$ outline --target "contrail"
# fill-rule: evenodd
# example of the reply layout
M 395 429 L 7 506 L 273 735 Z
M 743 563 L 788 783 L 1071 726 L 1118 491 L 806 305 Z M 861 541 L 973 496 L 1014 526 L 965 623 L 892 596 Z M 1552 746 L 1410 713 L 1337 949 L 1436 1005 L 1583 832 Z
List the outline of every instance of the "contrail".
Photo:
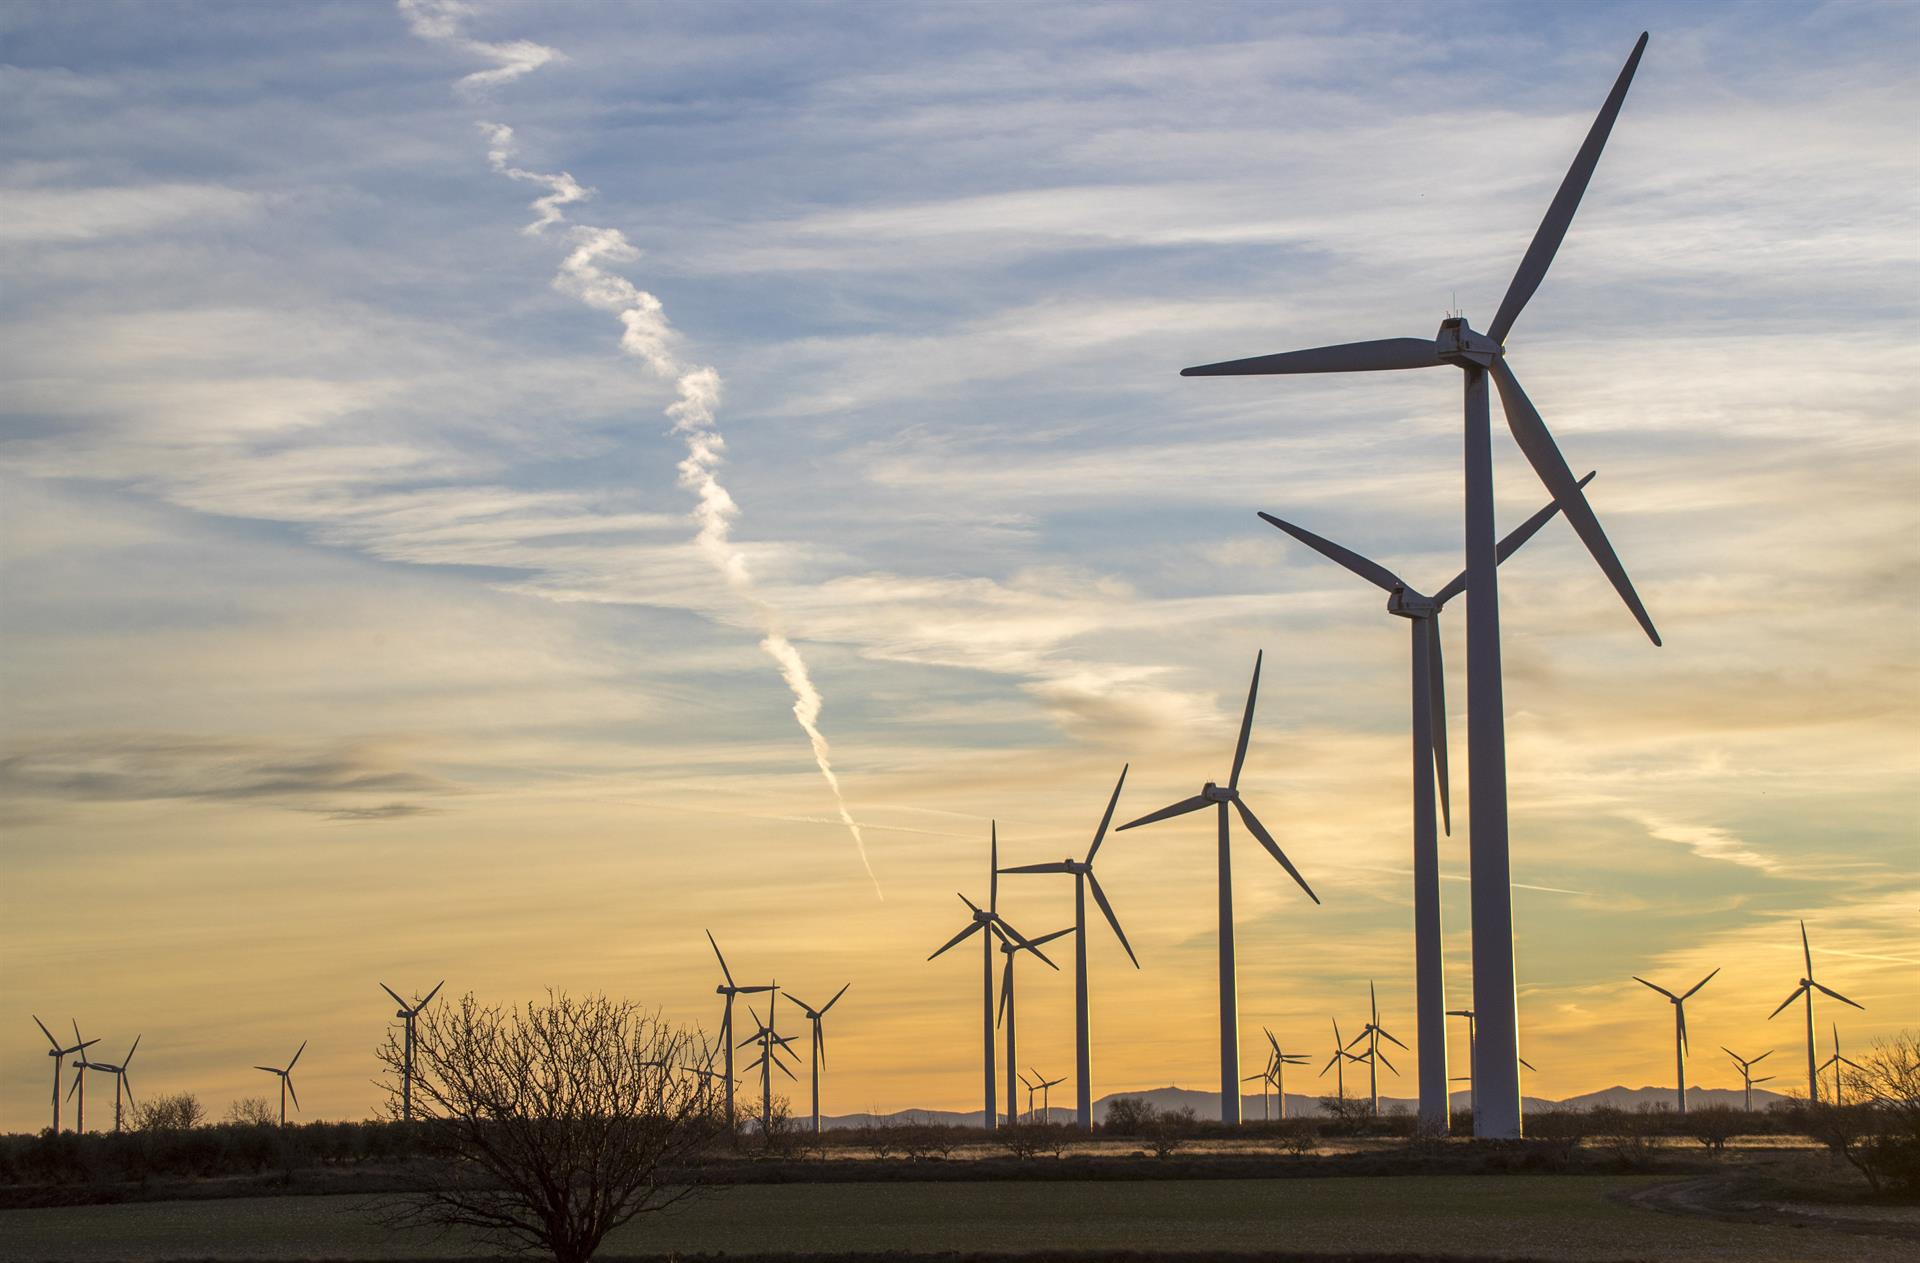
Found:
M 641 254 L 618 229 L 572 224 L 567 231 L 572 246 L 554 279 L 554 288 L 621 321 L 621 350 L 643 361 L 654 375 L 673 383 L 679 399 L 665 410 L 688 452 L 678 465 L 680 484 L 695 494 L 696 546 L 748 606 L 763 634 L 759 647 L 773 660 L 795 700 L 792 708 L 878 898 L 885 899 L 869 859 L 861 827 L 848 809 L 819 720 L 823 702 L 799 650 L 786 635 L 780 612 L 758 593 L 745 557 L 730 538 L 739 507 L 717 477 L 726 446 L 713 417 L 723 385 L 715 368 L 686 364 L 675 351 L 678 338 L 658 298 L 603 265 L 634 262 Z M 525 41 L 490 43 L 466 38 L 461 23 L 472 10 L 459 0 L 398 0 L 399 9 L 416 36 L 449 44 L 495 63 L 495 69 L 466 76 L 458 82 L 462 88 L 484 88 L 511 80 L 560 57 L 556 51 Z M 569 225 L 564 208 L 591 195 L 570 174 L 533 172 L 514 165 L 513 129 L 503 124 L 481 121 L 490 167 L 510 179 L 543 187 L 548 191 L 531 204 L 537 217 L 522 230 L 537 237 L 556 225 Z

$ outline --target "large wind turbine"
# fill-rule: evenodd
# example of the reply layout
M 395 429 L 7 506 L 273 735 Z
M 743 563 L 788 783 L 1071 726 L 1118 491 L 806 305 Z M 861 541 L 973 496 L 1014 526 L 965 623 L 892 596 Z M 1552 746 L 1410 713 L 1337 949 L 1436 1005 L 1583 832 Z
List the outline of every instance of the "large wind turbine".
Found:
M 816 1009 L 800 999 L 788 990 L 785 998 L 800 1008 L 812 1026 L 811 1091 L 812 1130 L 815 1137 L 821 1133 L 819 1083 L 820 1071 L 824 1063 L 824 1044 L 823 1021 L 825 1015 L 838 1001 L 850 987 L 850 982 L 837 991 L 826 1005 Z
M 1409 620 L 1411 651 L 1413 795 L 1413 865 L 1420 1122 L 1424 1128 L 1444 1134 L 1450 1122 L 1445 1020 L 1445 996 L 1438 849 L 1434 805 L 1436 783 L 1442 821 L 1450 835 L 1450 801 L 1440 612 L 1448 601 L 1466 589 L 1468 576 L 1464 570 L 1431 597 L 1416 591 L 1393 572 L 1363 556 L 1264 511 L 1258 516 L 1388 593 L 1387 612 Z M 1556 500 L 1540 510 L 1500 542 L 1496 560 L 1503 562 L 1560 510 Z M 1595 476 L 1591 471 L 1579 484 L 1583 487 Z
M 53 1061 L 53 1077 L 52 1100 L 53 1117 L 52 1130 L 57 1134 L 59 1130 L 61 1095 L 59 1091 L 61 1073 L 64 1057 L 78 1053 L 85 1059 L 85 1049 L 98 1042 L 98 1039 L 81 1041 L 75 1024 L 75 1045 L 63 1048 L 46 1026 L 34 1015 L 30 1015 L 48 1040 L 51 1047 L 47 1054 Z
M 958 896 L 972 912 L 972 919 L 968 925 L 928 957 L 930 961 L 979 931 L 983 935 L 984 1126 L 989 1132 L 996 1129 L 998 1119 L 995 1076 L 995 1037 L 996 1017 L 994 999 L 993 953 L 997 937 L 1029 948 L 1031 943 L 997 913 L 997 891 L 999 868 L 997 861 L 997 822 L 992 822 L 991 833 L 989 905 L 984 910 L 963 895 Z M 1031 948 L 1036 956 L 1052 964 L 1037 948 Z
M 1407 1046 L 1380 1026 L 1374 983 L 1369 982 L 1370 1005 L 1370 1020 L 1357 1037 L 1348 1043 L 1349 1048 L 1363 1040 L 1367 1041 L 1367 1051 L 1356 1059 L 1366 1060 L 1369 1065 L 1371 1112 L 1376 1118 L 1379 1114 L 1377 1075 L 1378 1065 L 1383 1063 L 1397 1076 L 1398 1072 L 1380 1050 L 1380 1040 L 1384 1038 L 1405 1050 Z
M 279 1125 L 283 1128 L 286 1124 L 286 1107 L 288 1095 L 292 1093 L 294 1106 L 299 1109 L 297 1093 L 292 1087 L 291 1078 L 291 1070 L 304 1050 L 307 1041 L 303 1042 L 285 1069 L 258 1065 L 254 1068 L 277 1075 L 280 1082 L 280 1116 Z
M 122 1106 L 122 1094 L 124 1090 L 126 1104 L 135 1104 L 127 1074 L 127 1069 L 139 1044 L 141 1036 L 137 1036 L 121 1063 L 88 1062 L 84 1067 L 112 1074 L 115 1078 L 116 1091 L 114 1117 L 114 1132 L 121 1132 L 123 1123 Z
M 1828 988 L 1814 980 L 1809 941 L 1803 919 L 1800 923 L 1806 971 L 1797 988 L 1769 1016 L 1769 1020 L 1776 1016 L 1804 994 L 1806 1001 L 1806 1040 L 1809 1081 L 1808 1104 L 1817 1104 L 1819 1087 L 1818 1079 L 1820 1067 L 1816 1065 L 1816 1055 L 1812 996 L 1815 990 L 1864 1011 L 1864 1006 Z
M 1677 1112 L 1682 1115 L 1686 1114 L 1685 1055 L 1688 1050 L 1684 1002 L 1701 989 L 1720 970 L 1716 969 L 1683 994 L 1679 995 L 1637 976 L 1633 979 L 1667 997 L 1675 1009 L 1675 1037 Z
M 1461 315 L 1446 318 L 1434 338 L 1397 338 L 1329 346 L 1188 368 L 1183 376 L 1314 373 L 1408 369 L 1452 365 L 1465 373 L 1465 541 L 1471 598 L 1468 611 L 1469 781 L 1471 804 L 1471 886 L 1474 1007 L 1488 1027 L 1491 1057 L 1483 1078 L 1490 1106 L 1474 1115 L 1475 1133 L 1482 1137 L 1517 1138 L 1521 1132 L 1515 976 L 1488 380 L 1491 376 L 1517 444 L 1650 639 L 1659 644 L 1658 634 L 1550 433 L 1507 363 L 1504 342 L 1546 273 L 1587 187 L 1646 45 L 1644 32 L 1624 66 L 1525 253 L 1487 333 L 1476 332 Z
M 1064 859 L 1058 862 L 1018 866 L 1002 870 L 1008 873 L 1063 873 L 1075 876 L 1076 1016 L 1076 1071 L 1077 1125 L 1088 1132 L 1093 1127 L 1091 1086 L 1086 897 L 1089 890 L 1137 970 L 1140 965 L 1093 871 L 1093 862 L 1111 822 L 1128 769 L 1124 764 L 1085 860 Z M 1007 970 L 1008 988 L 1011 984 L 1012 959 L 1009 955 Z
M 422 999 L 410 1007 L 394 990 L 380 982 L 380 986 L 400 1007 L 395 1015 L 404 1023 L 404 1041 L 402 1098 L 403 1102 L 403 1121 L 411 1121 L 411 1084 L 414 1077 L 414 1053 L 416 1042 L 416 1017 L 431 1001 L 444 984 L 444 978 Z
M 999 949 L 1005 958 L 1003 969 L 997 1020 L 1005 1027 L 1006 1106 L 1008 1123 L 1017 1123 L 1017 1097 L 1015 1083 L 1020 1077 L 1017 1068 L 1017 1014 L 1015 1002 L 1015 956 L 1022 951 L 1029 952 L 1057 971 L 1057 967 L 1038 950 L 1040 946 L 1073 932 L 1071 927 L 1037 937 L 1025 943 L 1014 942 L 996 927 L 993 932 L 999 940 Z
M 1209 781 L 1198 794 L 1120 826 L 1120 831 L 1214 806 L 1217 820 L 1219 987 L 1222 1122 L 1236 1126 L 1241 1120 L 1236 969 L 1232 901 L 1229 806 L 1236 809 L 1244 824 L 1317 905 L 1320 901 L 1241 797 L 1237 787 L 1247 752 L 1263 654 L 1257 655 L 1228 784 L 1223 788 Z
M 733 1008 L 736 995 L 762 993 L 774 990 L 771 985 L 737 986 L 710 930 L 709 929 L 706 933 L 723 973 L 724 983 L 715 987 L 716 994 L 724 997 L 723 1016 L 719 1033 L 719 1042 L 724 1050 L 724 1072 L 726 1087 L 726 1121 L 730 1138 L 738 1133 L 735 1104 L 736 1077 L 735 1073 Z
M 1832 1025 L 1834 1053 L 1820 1067 L 1821 1071 L 1831 1067 L 1834 1072 L 1834 1102 L 1836 1106 L 1844 1104 L 1842 1066 L 1864 1072 L 1864 1068 L 1842 1054 L 1836 1022 Z
M 1770 1056 L 1773 1049 L 1768 1050 L 1757 1057 L 1750 1059 L 1743 1058 L 1722 1045 L 1722 1050 L 1732 1059 L 1742 1075 L 1745 1096 L 1744 1105 L 1745 1111 L 1750 1113 L 1752 1109 L 1752 1092 L 1754 1084 L 1771 1081 L 1772 1076 L 1753 1077 L 1751 1070 L 1759 1062 Z

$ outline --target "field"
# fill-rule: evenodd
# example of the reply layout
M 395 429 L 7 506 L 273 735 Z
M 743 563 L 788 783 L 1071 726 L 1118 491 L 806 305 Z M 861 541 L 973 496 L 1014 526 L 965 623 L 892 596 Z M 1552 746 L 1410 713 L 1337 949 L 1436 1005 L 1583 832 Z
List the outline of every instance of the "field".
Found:
M 1482 1175 L 1327 1179 L 1018 1183 L 1009 1182 L 761 1185 L 727 1188 L 611 1239 L 600 1257 L 692 1252 L 1104 1249 L 1126 1250 L 1414 1252 L 1470 1258 L 1531 1258 L 1561 1260 L 1738 1260 L 1746 1263 L 1826 1257 L 1868 1263 L 1912 1260 L 1914 1243 L 1782 1226 L 1731 1223 L 1659 1213 L 1625 1199 L 1671 1177 L 1625 1176 Z M 476 1254 L 472 1241 L 391 1235 L 370 1221 L 365 1195 L 147 1203 L 0 1212 L 0 1262 L 198 1259 L 425 1259 Z

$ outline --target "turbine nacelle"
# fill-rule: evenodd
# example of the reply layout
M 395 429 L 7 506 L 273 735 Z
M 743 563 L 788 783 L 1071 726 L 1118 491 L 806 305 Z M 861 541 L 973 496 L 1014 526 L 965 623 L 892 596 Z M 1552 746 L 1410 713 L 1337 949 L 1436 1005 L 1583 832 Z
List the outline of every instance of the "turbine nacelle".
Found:
M 1440 360 L 1464 368 L 1490 368 L 1496 358 L 1503 354 L 1503 346 L 1492 338 L 1471 329 L 1464 317 L 1449 317 L 1443 321 L 1435 338 L 1435 353 Z
M 1439 614 L 1440 602 L 1399 583 L 1391 592 L 1387 607 L 1389 613 L 1410 619 L 1431 618 Z
M 1235 802 L 1239 797 L 1237 789 L 1230 787 L 1221 787 L 1212 782 L 1208 782 L 1203 787 L 1200 796 L 1210 802 L 1225 804 Z

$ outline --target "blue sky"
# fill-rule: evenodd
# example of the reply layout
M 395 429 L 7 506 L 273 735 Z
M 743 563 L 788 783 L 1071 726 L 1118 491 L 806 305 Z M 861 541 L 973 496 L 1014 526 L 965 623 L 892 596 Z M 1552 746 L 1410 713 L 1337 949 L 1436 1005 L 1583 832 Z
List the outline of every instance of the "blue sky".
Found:
M 1500 5 L 1465 28 L 1447 6 L 470 5 L 430 39 L 388 6 L 25 5 L 0 15 L 0 248 L 4 560 L 5 1008 L 145 1032 L 154 1076 L 224 1103 L 252 1063 L 314 1031 L 321 1114 L 363 1111 L 382 969 L 500 996 L 605 986 L 704 1020 L 703 925 L 785 976 L 857 981 L 845 1015 L 848 1107 L 970 1102 L 969 971 L 919 963 L 982 865 L 987 819 L 1023 857 L 1078 848 L 1123 760 L 1142 811 L 1218 770 L 1255 649 L 1268 651 L 1256 761 L 1290 852 L 1329 902 L 1312 911 L 1254 854 L 1242 862 L 1242 1017 L 1315 1033 L 1374 977 L 1409 1027 L 1404 640 L 1368 589 L 1260 524 L 1255 508 L 1284 514 L 1435 586 L 1458 569 L 1458 387 L 1434 375 L 1182 381 L 1181 365 L 1353 338 L 1428 334 L 1455 301 L 1483 325 L 1633 38 L 1654 38 L 1574 230 L 1510 341 L 1516 365 L 1590 494 L 1668 643 L 1652 650 L 1561 523 L 1541 533 L 1503 579 L 1516 846 L 1518 897 L 1524 1030 L 1548 1093 L 1664 1079 L 1663 1019 L 1620 981 L 1721 963 L 1722 1041 L 1785 1038 L 1760 1020 L 1793 983 L 1794 919 L 1807 916 L 1864 1040 L 1915 1018 L 1914 403 L 1920 20 L 1909 5 Z M 1098 1090 L 1208 1080 L 1210 863 L 1198 832 L 1167 826 L 1114 853 L 1107 883 L 1149 968 L 1098 959 L 1113 1025 Z M 620 349 L 617 320 L 553 283 L 583 226 L 615 230 L 640 253 L 605 269 L 658 298 L 677 366 L 716 368 L 733 552 L 752 585 L 729 584 L 693 518 L 671 380 Z M 772 617 L 805 659 L 847 798 L 888 899 L 876 902 L 762 641 Z M 544 185 L 493 170 L 482 122 L 513 128 L 512 166 L 591 189 L 543 233 L 524 232 Z M 23 1018 L 0 1123 L 37 1120 L 41 1071 Z M 1545 496 L 1509 441 L 1495 435 L 1502 521 L 1516 522 Z M 1040 1056 L 1068 1034 L 1047 981 L 1022 1024 Z M 557 54 L 524 74 L 466 86 L 518 42 Z M 1464 885 L 1450 884 L 1450 986 L 1465 989 Z M 887 1055 L 904 1038 L 943 1050 L 912 1068 Z M 1464 676 L 1453 676 L 1454 740 L 1464 748 Z M 1168 1033 L 1129 1012 L 1191 1012 Z M 1029 921 L 1063 914 L 1035 891 Z

